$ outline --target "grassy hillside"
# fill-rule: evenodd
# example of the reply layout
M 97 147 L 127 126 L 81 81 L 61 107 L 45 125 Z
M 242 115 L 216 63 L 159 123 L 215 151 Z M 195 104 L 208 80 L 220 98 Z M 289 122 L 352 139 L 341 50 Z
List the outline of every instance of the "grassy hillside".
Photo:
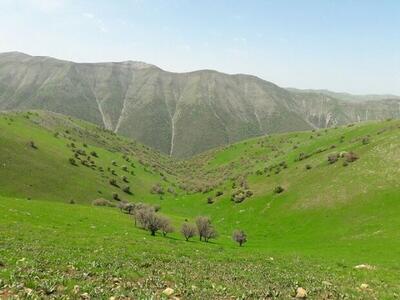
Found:
M 1 115 L 0 120 L 0 215 L 0 279 L 0 290 L 4 293 L 25 293 L 21 283 L 34 293 L 50 297 L 63 294 L 74 295 L 74 285 L 81 287 L 76 297 L 87 292 L 95 299 L 126 295 L 135 298 L 161 297 L 166 286 L 174 289 L 174 296 L 185 299 L 226 298 L 231 297 L 289 299 L 299 286 L 306 288 L 310 299 L 392 299 L 398 297 L 399 284 L 398 279 L 400 250 L 400 191 L 400 122 L 392 120 L 359 124 L 325 130 L 274 135 L 250 140 L 207 152 L 187 161 L 175 162 L 142 146 L 85 123 L 61 116 L 39 112 Z M 218 238 L 209 243 L 201 242 L 196 238 L 187 243 L 177 231 L 166 237 L 155 236 L 135 227 L 130 216 L 115 209 L 89 206 L 92 200 L 101 197 L 111 200 L 115 191 L 131 202 L 143 201 L 161 206 L 161 213 L 171 218 L 173 225 L 178 231 L 185 218 L 191 222 L 199 215 L 210 216 L 218 232 Z M 133 162 L 135 175 L 128 175 L 134 195 L 127 195 L 107 182 L 113 176 L 106 168 L 114 168 L 120 179 L 124 153 Z M 97 152 L 96 165 L 105 168 L 104 173 L 82 165 L 72 167 L 68 160 L 72 153 L 70 142 L 76 143 L 78 149 Z M 239 248 L 231 239 L 232 230 L 240 228 L 248 234 L 248 243 Z M 166 192 L 162 197 L 150 193 L 151 186 L 159 182 L 166 188 L 173 187 L 177 195 Z M 355 269 L 360 264 L 370 265 L 370 269 Z M 75 198 L 80 205 L 69 205 L 70 198 Z M 277 194 L 278 185 L 284 190 Z M 32 148 L 31 140 L 38 149 Z
M 22 197 L 33 199 L 66 201 L 73 200 L 78 203 L 90 203 L 93 199 L 101 198 L 112 199 L 112 194 L 117 193 L 123 200 L 139 200 L 144 197 L 159 199 L 160 197 L 150 193 L 152 186 L 158 183 L 163 185 L 166 189 L 175 185 L 175 178 L 169 165 L 169 159 L 146 147 L 85 122 L 55 114 L 34 111 L 36 112 L 0 114 L 0 162 L 1 191 L 3 195 Z M 129 186 L 131 190 L 131 194 L 124 193 L 122 189 Z M 118 186 L 114 186 L 109 183 L 112 178 Z M 75 164 L 71 163 L 70 159 L 74 160 Z

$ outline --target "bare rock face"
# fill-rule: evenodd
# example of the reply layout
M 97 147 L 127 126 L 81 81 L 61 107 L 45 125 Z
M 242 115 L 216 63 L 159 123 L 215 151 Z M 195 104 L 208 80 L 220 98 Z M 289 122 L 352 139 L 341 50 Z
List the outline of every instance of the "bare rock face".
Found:
M 76 117 L 100 125 L 107 129 L 137 140 L 166 154 L 182 158 L 191 156 L 212 148 L 252 137 L 266 134 L 327 127 L 368 120 L 400 117 L 400 98 L 375 97 L 365 102 L 361 98 L 354 102 L 352 96 L 318 91 L 304 91 L 282 88 L 272 83 L 250 75 L 230 75 L 208 70 L 185 73 L 171 73 L 149 64 L 131 61 L 104 63 L 77 63 L 45 57 L 35 57 L 20 53 L 13 52 L 0 54 L 0 110 L 13 110 L 41 109 Z

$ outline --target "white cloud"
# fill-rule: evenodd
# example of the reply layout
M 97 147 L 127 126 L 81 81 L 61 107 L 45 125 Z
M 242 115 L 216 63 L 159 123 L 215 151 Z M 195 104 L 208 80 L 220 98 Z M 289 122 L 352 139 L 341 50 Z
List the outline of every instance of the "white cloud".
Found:
M 96 17 L 93 13 L 87 12 L 83 13 L 82 12 L 82 16 L 86 19 L 90 20 L 97 28 L 100 32 L 105 33 L 109 32 L 107 27 L 105 25 L 102 19 Z
M 48 13 L 50 13 L 60 9 L 64 7 L 67 1 L 68 0 L 27 0 L 28 2 L 31 6 L 36 8 L 43 12 Z M 26 2 L 24 1 L 20 1 L 21 3 Z
M 94 19 L 95 18 L 94 14 L 90 13 L 83 13 L 82 16 L 84 16 L 86 18 L 90 19 Z

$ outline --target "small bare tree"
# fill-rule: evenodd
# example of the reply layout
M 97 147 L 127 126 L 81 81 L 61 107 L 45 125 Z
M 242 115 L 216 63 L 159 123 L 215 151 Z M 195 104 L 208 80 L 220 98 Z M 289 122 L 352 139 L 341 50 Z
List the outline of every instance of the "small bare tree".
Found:
M 134 213 L 135 225 L 139 224 L 143 229 L 148 229 L 149 217 L 153 214 L 155 214 L 154 208 L 150 206 L 144 204 L 138 203 L 135 208 L 134 211 Z
M 150 210 L 147 212 L 146 219 L 147 224 L 146 229 L 149 230 L 152 236 L 155 236 L 155 233 L 159 230 L 160 230 L 162 225 L 162 221 L 159 215 L 158 215 L 153 211 Z
M 204 237 L 204 241 L 207 242 L 211 239 L 215 238 L 217 237 L 217 233 L 215 229 L 210 225 L 207 229 L 203 237 Z
M 211 222 L 209 218 L 204 216 L 201 216 L 197 217 L 196 221 L 197 233 L 198 231 L 200 242 L 206 235 L 208 230 L 211 225 Z
M 247 236 L 243 230 L 236 230 L 233 232 L 232 239 L 240 245 L 238 246 L 242 246 L 245 243 L 247 242 Z
M 173 225 L 172 227 L 170 219 L 164 216 L 160 216 L 160 229 L 164 237 L 169 233 L 175 232 L 174 231 Z
M 188 240 L 196 235 L 196 226 L 193 224 L 191 224 L 186 222 L 182 224 L 181 231 L 182 234 L 185 238 L 187 242 Z

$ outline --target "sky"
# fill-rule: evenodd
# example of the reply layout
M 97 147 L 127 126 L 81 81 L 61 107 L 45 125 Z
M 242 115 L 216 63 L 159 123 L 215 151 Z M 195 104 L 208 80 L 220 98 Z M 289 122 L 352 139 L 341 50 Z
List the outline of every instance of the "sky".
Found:
M 0 52 L 18 51 L 33 55 L 42 55 L 80 62 L 118 61 L 133 60 L 154 64 L 168 71 L 183 72 L 201 69 L 213 69 L 231 74 L 242 73 L 255 75 L 284 87 L 324 89 L 361 94 L 400 94 L 400 1 L 396 0 L 233 0 L 63 0 L 0 0 Z

